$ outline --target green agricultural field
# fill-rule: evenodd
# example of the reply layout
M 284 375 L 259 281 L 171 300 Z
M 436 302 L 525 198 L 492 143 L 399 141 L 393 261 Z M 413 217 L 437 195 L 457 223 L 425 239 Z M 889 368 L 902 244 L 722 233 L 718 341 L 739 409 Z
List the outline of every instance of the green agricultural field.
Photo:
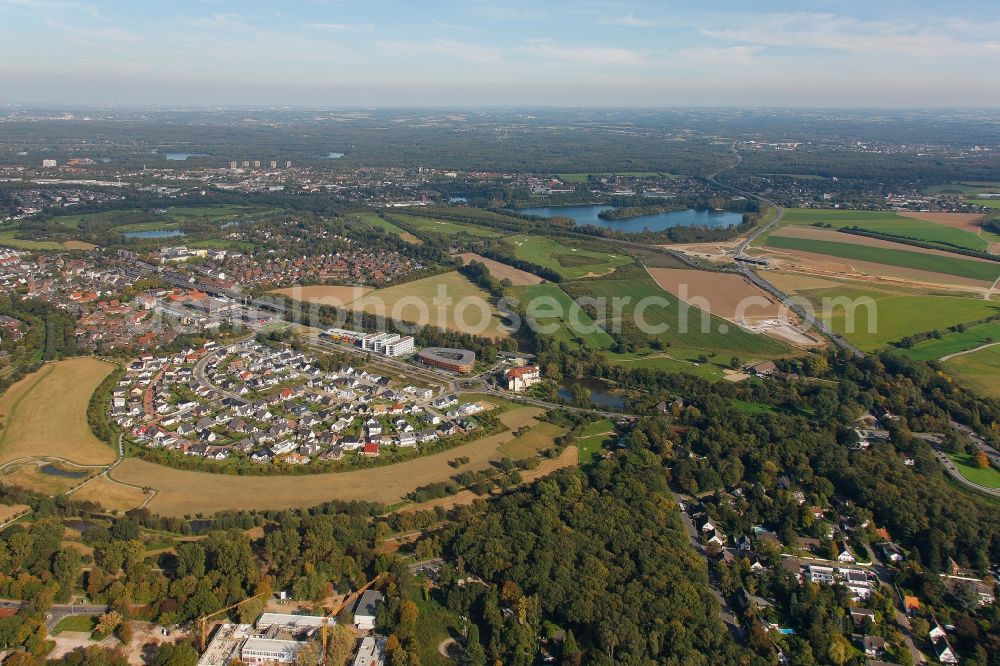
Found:
M 974 352 L 955 357 L 944 363 L 945 369 L 950 373 L 962 384 L 983 395 L 995 398 L 1000 398 L 1000 346 L 993 346 Z
M 644 306 L 641 316 L 648 326 L 666 329 L 653 335 L 669 347 L 665 350 L 670 356 L 691 358 L 687 354 L 707 354 L 712 352 L 737 353 L 747 358 L 754 357 L 766 358 L 792 353 L 790 346 L 771 338 L 750 332 L 722 319 L 685 304 L 681 306 L 677 298 L 659 287 L 652 278 L 641 279 L 584 281 L 562 284 L 563 288 L 574 298 L 592 296 L 603 300 L 607 307 L 602 310 L 610 327 L 619 319 L 631 328 L 636 325 L 637 306 Z M 728 355 L 723 362 L 730 361 Z
M 856 227 L 876 233 L 894 236 L 904 239 L 913 239 L 939 245 L 943 248 L 956 247 L 982 251 L 987 251 L 990 243 L 970 231 L 928 221 L 902 216 L 890 211 L 819 210 L 815 209 L 787 209 L 783 218 L 783 222 L 793 225 L 805 226 L 820 222 L 828 224 L 835 228 Z
M 605 331 L 597 327 L 590 315 L 578 305 L 556 284 L 546 283 L 521 287 L 515 290 L 516 297 L 524 307 L 530 307 L 538 326 L 547 327 L 554 324 L 558 327 L 552 335 L 559 341 L 577 347 L 581 345 L 599 349 L 609 349 L 614 341 Z M 579 334 L 570 331 L 570 321 L 578 321 L 583 329 L 590 332 Z M 550 312 L 551 316 L 543 316 Z
M 992 465 L 984 469 L 979 468 L 976 466 L 972 455 L 966 454 L 957 454 L 949 453 L 948 455 L 963 476 L 970 481 L 977 484 L 991 488 L 1000 488 L 1000 472 Z
M 672 349 L 667 352 L 649 351 L 638 353 L 630 353 L 618 354 L 606 351 L 605 356 L 609 362 L 622 367 L 632 369 L 646 369 L 690 374 L 713 381 L 725 378 L 725 370 L 728 366 L 729 355 L 723 354 L 705 363 L 692 360 L 698 354 L 697 350 L 683 349 Z
M 973 260 L 935 254 L 870 246 L 858 243 L 805 239 L 773 235 L 768 238 L 766 245 L 773 248 L 794 250 L 899 267 L 932 272 L 978 280 L 993 283 L 1000 275 L 1000 263 Z
M 990 199 L 975 199 L 969 202 L 976 205 L 989 208 L 1000 209 L 1000 198 L 992 198 Z
M 906 295 L 894 292 L 836 287 L 832 289 L 812 290 L 801 292 L 815 310 L 835 331 L 862 349 L 868 351 L 881 348 L 892 342 L 917 333 L 946 328 L 956 324 L 982 320 L 1000 311 L 997 304 L 979 298 L 942 295 Z
M 978 181 L 974 182 L 948 183 L 930 186 L 924 189 L 924 193 L 932 195 L 953 194 L 967 196 L 972 196 L 989 193 L 1000 193 L 1000 183 L 995 183 Z
M 250 252 L 256 247 L 253 243 L 245 241 L 237 241 L 225 239 L 210 239 L 186 243 L 189 248 L 216 249 L 230 249 Z
M 374 213 L 361 213 L 356 216 L 358 220 L 365 224 L 384 229 L 390 233 L 398 236 L 407 242 L 418 245 L 421 241 L 411 233 L 403 229 Z
M 599 277 L 612 272 L 619 267 L 633 264 L 633 259 L 624 254 L 571 247 L 552 239 L 544 237 L 522 235 L 509 238 L 508 242 L 512 247 L 516 258 L 531 262 L 551 269 L 557 272 L 565 279 L 578 279 L 586 277 Z
M 500 235 L 498 231 L 485 227 L 481 227 L 469 224 L 460 224 L 452 221 L 408 215 L 390 214 L 386 218 L 391 222 L 406 228 L 417 234 L 428 233 L 443 235 L 453 235 L 461 233 L 466 233 L 474 236 L 493 237 Z
M 1000 320 L 969 327 L 966 331 L 947 333 L 941 338 L 925 340 L 918 343 L 911 348 L 899 350 L 901 354 L 914 360 L 931 361 L 949 355 L 977 348 L 982 345 L 1000 341 Z

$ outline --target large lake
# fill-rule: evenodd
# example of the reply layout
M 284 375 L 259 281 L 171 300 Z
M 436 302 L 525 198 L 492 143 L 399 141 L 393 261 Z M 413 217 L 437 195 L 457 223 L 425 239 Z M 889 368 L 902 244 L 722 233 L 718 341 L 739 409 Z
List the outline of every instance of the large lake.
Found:
M 577 225 L 592 225 L 626 232 L 659 231 L 670 227 L 687 226 L 722 227 L 741 224 L 743 214 L 725 211 L 689 209 L 643 216 L 622 220 L 606 220 L 599 217 L 599 213 L 614 208 L 609 205 L 585 205 L 577 206 L 545 207 L 517 209 L 518 214 L 545 217 L 563 216 L 573 218 Z
M 165 159 L 173 161 L 184 161 L 192 157 L 208 157 L 208 154 L 200 153 L 169 152 L 167 153 L 162 153 Z

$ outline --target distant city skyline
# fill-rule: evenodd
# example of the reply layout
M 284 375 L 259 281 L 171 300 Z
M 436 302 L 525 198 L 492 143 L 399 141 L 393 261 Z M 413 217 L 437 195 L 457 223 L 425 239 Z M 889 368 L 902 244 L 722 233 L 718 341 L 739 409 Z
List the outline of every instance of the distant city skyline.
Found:
M 0 103 L 117 105 L 518 106 L 1000 107 L 1000 12 L 994 2 L 858 2 L 854 0 L 684 3 L 672 2 L 551 1 L 546 3 L 477 0 L 424 2 L 321 0 L 282 3 L 253 0 L 185 0 L 157 5 L 116 0 L 0 0 L 0 33 L 4 56 L 0 63 Z

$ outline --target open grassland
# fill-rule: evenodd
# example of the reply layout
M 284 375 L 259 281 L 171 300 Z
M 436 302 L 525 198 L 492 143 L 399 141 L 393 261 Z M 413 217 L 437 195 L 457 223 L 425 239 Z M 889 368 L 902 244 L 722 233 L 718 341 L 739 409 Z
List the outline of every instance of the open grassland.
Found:
M 972 455 L 949 453 L 948 455 L 959 471 L 965 478 L 974 483 L 991 488 L 1000 488 L 1000 471 L 991 465 L 986 468 L 979 468 L 976 466 Z
M 209 514 L 226 510 L 280 509 L 311 506 L 335 499 L 373 501 L 389 505 L 397 503 L 416 488 L 435 482 L 448 480 L 457 471 L 447 463 L 459 456 L 471 458 L 461 471 L 484 470 L 503 457 L 501 447 L 514 439 L 514 432 L 509 430 L 449 450 L 391 465 L 339 473 L 290 476 L 243 477 L 179 470 L 129 457 L 110 473 L 113 479 L 134 485 L 152 487 L 157 493 L 147 506 L 153 512 L 170 516 Z M 535 418 L 544 411 L 531 407 L 517 407 L 499 417 L 508 428 L 537 425 Z
M 542 422 L 532 427 L 527 433 L 504 444 L 499 449 L 502 454 L 514 459 L 522 459 L 536 456 L 540 451 L 552 447 L 554 438 L 564 433 L 565 428 L 549 423 Z
M 343 307 L 363 297 L 374 290 L 370 287 L 326 285 L 312 285 L 308 286 L 296 286 L 274 290 L 270 293 L 280 294 L 299 301 L 337 307 Z
M 944 363 L 944 368 L 955 377 L 958 382 L 983 395 L 995 398 L 1000 398 L 1000 346 L 992 346 L 984 349 L 954 357 Z
M 359 213 L 356 217 L 362 222 L 371 226 L 382 228 L 392 234 L 398 235 L 403 240 L 412 244 L 419 244 L 423 242 L 411 233 L 399 227 L 380 216 L 374 213 Z
M 6 504 L 0 504 L 0 523 L 5 523 L 15 517 L 24 513 L 30 509 L 29 505 L 15 504 L 10 505 Z
M 495 338 L 509 335 L 501 316 L 492 304 L 492 297 L 455 271 L 383 289 L 378 289 L 344 307 L 398 320 L 408 321 Z
M 586 465 L 597 461 L 601 456 L 607 445 L 613 441 L 615 436 L 613 423 L 609 420 L 605 419 L 590 424 L 580 433 L 577 439 L 577 445 L 579 452 L 579 460 L 581 465 Z
M 117 511 L 123 513 L 128 510 L 140 507 L 146 502 L 148 496 L 139 488 L 114 482 L 102 476 L 91 481 L 70 496 L 76 501 L 91 501 L 99 504 L 109 511 Z
M 475 261 L 482 263 L 487 267 L 491 275 L 499 280 L 508 279 L 515 286 L 533 285 L 543 282 L 542 278 L 531 273 L 521 270 L 509 265 L 480 255 L 475 253 L 465 253 L 457 256 L 466 264 Z
M 53 250 L 71 249 L 66 247 L 61 243 L 54 241 L 36 241 L 16 238 L 16 230 L 0 231 L 0 245 L 28 251 Z
M 912 359 L 925 361 L 936 360 L 946 356 L 977 348 L 983 345 L 1000 341 L 1000 321 L 993 321 L 982 324 L 971 326 L 963 332 L 944 332 L 944 336 L 938 339 L 930 339 L 922 341 L 908 349 L 901 349 L 900 353 Z
M 543 333 L 555 329 L 550 333 L 559 341 L 577 347 L 582 345 L 598 349 L 609 349 L 615 342 L 605 331 L 597 326 L 589 314 L 577 304 L 556 284 L 540 284 L 519 289 L 515 292 L 518 299 L 531 315 Z
M 553 239 L 544 237 L 521 235 L 506 239 L 512 247 L 516 258 L 534 263 L 556 271 L 565 279 L 575 279 L 604 276 L 612 272 L 619 267 L 632 264 L 633 259 L 623 254 L 612 251 L 608 252 L 589 249 L 571 247 Z
M 976 199 L 971 201 L 972 204 L 988 208 L 1000 209 L 1000 198 L 991 198 L 989 199 Z
M 163 223 L 178 222 L 197 218 L 218 221 L 232 219 L 242 216 L 266 214 L 277 212 L 273 209 L 254 206 L 221 205 L 219 206 L 182 206 L 169 208 L 161 212 L 151 213 L 138 209 L 132 210 L 112 210 L 93 213 L 62 215 L 53 217 L 52 221 L 73 229 L 80 228 L 92 223 L 109 222 L 116 224 L 117 231 L 123 226 L 134 226 L 142 223 L 151 215 L 155 215 L 158 220 L 151 223 L 162 227 Z M 136 222 L 129 222 L 132 217 Z
M 901 249 L 893 249 L 862 244 L 865 239 L 857 236 L 858 242 L 838 242 L 772 235 L 767 240 L 768 247 L 801 251 L 841 258 L 935 273 L 993 283 L 1000 275 L 1000 263 L 933 254 Z
M 856 288 L 835 288 L 831 289 L 802 291 L 801 295 L 811 303 L 817 315 L 829 324 L 833 330 L 864 350 L 874 350 L 910 335 L 986 318 L 998 312 L 998 305 L 980 298 Z
M 660 288 L 652 278 L 625 280 L 591 280 L 562 284 L 570 295 L 576 298 L 587 296 L 598 297 L 607 305 L 603 312 L 608 329 L 623 321 L 623 329 L 644 322 L 649 334 L 670 345 L 668 350 L 671 356 L 684 356 L 684 349 L 703 353 L 718 352 L 737 353 L 747 358 L 756 357 L 768 358 L 793 353 L 789 346 L 771 338 L 748 331 L 721 318 L 682 303 L 676 297 Z
M 688 269 L 672 269 L 648 268 L 648 272 L 660 287 L 687 302 L 707 310 L 714 314 L 732 321 L 771 318 L 778 316 L 782 309 L 770 296 L 741 275 Z
M 996 183 L 983 181 L 973 181 L 969 182 L 963 182 L 949 183 L 934 185 L 924 188 L 924 193 L 933 195 L 950 194 L 972 196 L 991 193 L 1000 193 L 1000 183 Z
M 59 457 L 82 465 L 94 465 L 110 463 L 115 459 L 115 451 L 92 434 L 87 419 L 87 409 L 92 393 L 113 368 L 111 364 L 85 357 L 81 357 L 47 364 L 11 387 L 0 399 L 0 463 L 26 457 Z
M 499 232 L 490 228 L 467 224 L 462 224 L 446 220 L 411 215 L 387 214 L 386 219 L 392 223 L 406 228 L 417 234 L 426 233 L 451 236 L 461 233 L 466 233 L 474 236 L 491 237 L 499 236 Z
M 7 464 L 0 475 L 3 484 L 27 489 L 40 494 L 51 496 L 57 495 L 67 491 L 80 484 L 84 479 L 61 476 L 42 472 L 42 467 L 46 464 L 42 461 L 26 461 Z
M 978 237 L 974 226 L 963 224 L 956 224 L 954 220 L 940 217 L 934 218 L 919 214 L 900 214 L 890 211 L 826 210 L 815 209 L 787 209 L 782 222 L 791 225 L 809 225 L 817 223 L 828 224 L 834 228 L 856 227 L 872 232 L 933 243 L 948 247 L 958 247 L 981 251 L 988 250 L 988 242 Z M 970 215 L 955 219 L 966 223 Z

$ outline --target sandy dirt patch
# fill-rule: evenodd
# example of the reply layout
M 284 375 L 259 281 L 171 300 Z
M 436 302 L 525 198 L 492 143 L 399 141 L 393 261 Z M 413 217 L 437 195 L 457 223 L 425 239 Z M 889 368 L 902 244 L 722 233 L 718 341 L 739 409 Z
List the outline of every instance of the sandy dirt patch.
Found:
M 768 271 L 762 274 L 768 282 L 787 294 L 792 294 L 807 290 L 834 288 L 842 284 L 837 281 L 800 273 L 791 273 L 775 271 Z
M 323 285 L 296 286 L 275 290 L 271 292 L 289 297 L 295 300 L 329 306 L 345 306 L 363 297 L 374 290 L 370 287 Z
M 739 320 L 747 321 L 778 317 L 782 312 L 782 307 L 767 294 L 741 275 L 730 273 L 721 273 L 689 269 L 649 268 L 647 270 L 661 288 L 695 306 L 732 321 Z
M 76 240 L 69 240 L 62 243 L 65 248 L 71 250 L 79 250 L 88 251 L 98 247 L 95 245 L 87 242 Z
M 735 250 L 741 239 L 725 242 L 666 245 L 657 246 L 680 252 L 691 257 L 712 263 L 723 264 L 731 264 L 735 261 L 733 257 Z
M 485 264 L 489 270 L 492 276 L 498 279 L 509 279 L 514 286 L 520 286 L 538 284 L 544 281 L 542 278 L 533 274 L 516 268 L 507 264 L 487 258 L 475 253 L 463 253 L 465 254 L 455 255 L 462 259 L 463 263 L 467 264 L 474 260 Z
M 278 509 L 313 506 L 332 499 L 373 501 L 388 504 L 396 503 L 418 487 L 450 478 L 456 470 L 447 463 L 458 456 L 470 457 L 470 463 L 462 469 L 472 471 L 485 469 L 501 458 L 498 448 L 515 437 L 513 431 L 506 431 L 438 453 L 387 466 L 337 473 L 288 476 L 245 477 L 180 470 L 134 458 L 127 458 L 110 473 L 113 479 L 135 485 L 152 487 L 158 491 L 147 507 L 155 513 L 171 516 L 192 515 L 199 512 L 209 514 L 225 510 Z M 509 424 L 528 425 L 545 410 L 532 407 L 518 407 L 503 415 L 502 422 Z
M 835 260 L 828 255 L 800 251 L 769 248 L 762 253 L 754 253 L 767 257 L 774 265 L 774 270 L 801 271 L 831 277 L 837 277 L 873 280 L 901 281 L 908 286 L 925 286 L 932 289 L 940 288 L 981 292 L 990 288 L 991 283 L 975 279 L 862 261 L 853 259 Z M 768 279 L 772 272 L 762 274 Z

